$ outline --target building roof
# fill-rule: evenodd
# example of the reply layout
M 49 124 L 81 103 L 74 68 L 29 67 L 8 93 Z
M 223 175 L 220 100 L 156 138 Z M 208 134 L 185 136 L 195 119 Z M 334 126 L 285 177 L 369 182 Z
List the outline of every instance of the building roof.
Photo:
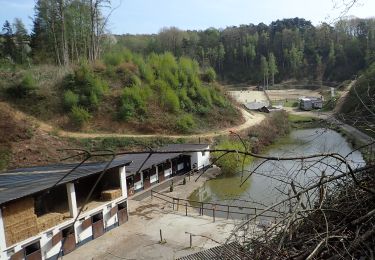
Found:
M 252 259 L 247 252 L 237 242 L 233 242 L 228 244 L 218 246 L 205 250 L 190 255 L 183 257 L 177 259 L 179 260 L 204 260 L 208 259 L 233 260 L 231 259 L 236 260 Z
M 129 160 L 133 162 L 130 165 L 126 167 L 126 170 L 127 176 L 135 174 L 138 170 L 142 171 L 142 170 L 150 168 L 155 165 L 157 165 L 171 159 L 178 157 L 182 153 L 177 153 L 157 154 L 153 154 L 147 159 L 149 155 L 148 153 L 144 153 L 140 154 L 131 154 L 120 156 L 114 160 Z M 143 162 L 145 162 L 144 165 L 142 166 Z M 146 158 L 147 160 L 145 163 Z
M 40 191 L 47 190 L 54 185 L 57 181 L 74 168 L 78 164 L 58 164 L 54 165 L 15 169 L 0 174 L 0 205 L 6 202 L 30 195 Z M 129 175 L 135 174 L 139 170 L 143 170 L 159 164 L 177 157 L 183 154 L 182 152 L 174 153 L 172 151 L 190 151 L 206 149 L 210 145 L 206 144 L 171 144 L 158 149 L 158 151 L 170 151 L 173 153 L 153 154 L 145 161 L 149 154 L 147 153 L 120 155 L 116 157 L 110 165 L 108 169 L 112 169 L 117 167 L 126 165 L 126 174 Z M 58 184 L 64 184 L 93 174 L 100 173 L 106 166 L 108 162 L 102 162 L 98 163 L 87 163 L 82 165 L 66 177 Z
M 267 107 L 269 105 L 265 102 L 249 102 L 244 104 L 247 109 L 252 110 L 257 110 L 263 107 Z
M 209 147 L 209 144 L 169 144 L 165 146 L 158 149 L 160 151 L 198 151 L 206 149 Z
M 39 167 L 21 168 L 5 172 L 0 174 L 0 204 L 33 194 L 51 188 L 57 181 L 74 168 L 78 164 L 59 164 L 53 165 Z M 107 162 L 102 162 L 100 163 L 88 163 L 82 165 L 62 180 L 59 184 L 64 184 L 103 171 L 107 164 Z M 119 159 L 112 162 L 108 169 L 109 169 L 130 164 L 130 160 Z

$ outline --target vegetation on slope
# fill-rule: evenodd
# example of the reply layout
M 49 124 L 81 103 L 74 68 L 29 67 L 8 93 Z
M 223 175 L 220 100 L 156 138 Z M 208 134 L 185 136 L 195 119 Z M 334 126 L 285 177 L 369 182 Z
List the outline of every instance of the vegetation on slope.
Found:
M 283 111 L 275 112 L 270 115 L 258 125 L 252 127 L 247 131 L 246 136 L 242 138 L 246 146 L 247 151 L 259 154 L 268 146 L 272 144 L 280 137 L 287 135 L 290 130 L 290 124 L 288 118 L 288 114 Z M 220 166 L 224 174 L 234 174 L 241 170 L 243 160 L 246 166 L 252 161 L 252 157 L 232 153 L 222 157 L 218 160 L 217 165 Z M 227 149 L 232 150 L 245 151 L 245 148 L 238 136 L 232 136 L 219 139 L 215 148 L 218 149 Z M 225 153 L 213 153 L 214 158 L 218 158 Z
M 375 63 L 373 63 L 358 79 L 354 86 L 350 90 L 344 102 L 341 107 L 341 111 L 339 113 L 340 118 L 348 123 L 353 125 L 361 129 L 366 132 L 370 135 L 375 136 L 374 128 L 375 124 Z

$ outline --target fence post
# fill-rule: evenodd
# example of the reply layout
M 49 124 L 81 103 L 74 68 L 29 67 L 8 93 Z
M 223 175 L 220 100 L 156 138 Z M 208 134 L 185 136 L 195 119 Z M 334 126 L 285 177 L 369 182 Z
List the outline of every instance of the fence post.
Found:
M 228 204 L 227 209 L 227 219 L 229 219 L 229 214 L 230 206 Z
M 203 202 L 201 202 L 201 214 L 203 217 L 203 211 L 204 205 L 203 207 Z
M 177 198 L 177 212 L 179 209 L 179 198 Z
M 257 209 L 255 207 L 254 211 L 255 209 L 255 215 L 254 222 L 256 222 L 257 214 Z
M 153 198 L 153 190 L 151 188 L 151 201 Z
M 174 211 L 174 203 L 175 199 L 173 197 L 172 199 L 173 209 Z
M 162 231 L 160 228 L 160 242 L 162 243 L 163 242 Z
M 185 203 L 185 213 L 187 217 L 187 203 Z
M 213 205 L 213 222 L 215 222 L 215 217 L 216 205 Z
M 192 234 L 190 232 L 190 248 L 192 248 Z

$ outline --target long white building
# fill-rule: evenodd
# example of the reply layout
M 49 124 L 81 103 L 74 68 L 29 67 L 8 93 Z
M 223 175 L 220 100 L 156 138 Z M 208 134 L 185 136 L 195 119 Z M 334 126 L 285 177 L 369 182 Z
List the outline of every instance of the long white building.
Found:
M 125 223 L 128 219 L 128 197 L 159 183 L 172 176 L 186 173 L 194 169 L 201 169 L 210 165 L 210 156 L 208 151 L 203 152 L 210 147 L 205 144 L 179 144 L 164 146 L 158 150 L 168 153 L 154 153 L 149 157 L 149 153 L 131 154 L 120 156 L 113 161 L 93 192 L 87 204 L 84 203 L 89 192 L 108 163 L 85 163 L 67 175 L 77 164 L 67 164 L 17 169 L 0 174 L 0 259 L 55 259 L 59 255 L 67 254 L 79 246 L 102 235 L 109 230 Z

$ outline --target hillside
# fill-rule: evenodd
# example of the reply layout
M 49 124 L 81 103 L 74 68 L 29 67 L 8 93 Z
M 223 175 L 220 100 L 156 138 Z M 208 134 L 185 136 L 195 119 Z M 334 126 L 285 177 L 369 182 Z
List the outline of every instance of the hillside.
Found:
M 367 133 L 367 134 L 371 136 L 375 136 L 374 130 L 375 126 L 375 63 L 373 63 L 365 72 L 360 75 L 355 84 L 351 88 L 340 107 L 340 112 L 339 110 L 338 115 L 343 121 L 356 127 Z
M 69 154 L 66 152 L 61 152 L 57 151 L 57 147 L 62 148 L 66 148 L 74 146 L 74 142 L 59 138 L 49 134 L 39 128 L 29 120 L 18 116 L 13 109 L 4 103 L 0 103 L 0 170 L 7 168 L 12 168 L 24 166 L 29 166 L 60 162 L 60 159 Z
M 162 133 L 166 134 L 179 133 L 200 133 L 233 126 L 242 123 L 243 119 L 231 100 L 225 96 L 223 89 L 215 81 L 216 74 L 211 68 L 201 69 L 196 61 L 183 57 L 176 59 L 172 54 L 168 53 L 158 55 L 154 54 L 144 57 L 124 49 L 108 52 L 102 59 L 90 64 L 85 62 L 70 67 L 34 66 L 28 69 L 2 69 L 0 83 L 1 99 L 10 102 L 21 110 L 62 129 L 88 132 L 135 133 Z

